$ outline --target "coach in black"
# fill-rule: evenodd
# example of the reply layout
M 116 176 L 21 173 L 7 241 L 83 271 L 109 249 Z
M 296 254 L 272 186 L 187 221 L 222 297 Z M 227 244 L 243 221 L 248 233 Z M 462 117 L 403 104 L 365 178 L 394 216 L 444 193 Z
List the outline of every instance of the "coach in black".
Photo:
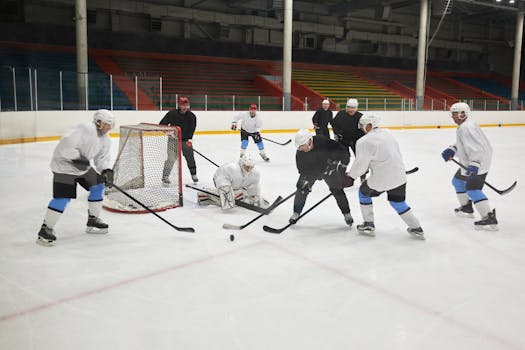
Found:
M 196 116 L 190 109 L 188 97 L 180 96 L 178 100 L 178 108 L 174 110 L 170 110 L 159 123 L 160 125 L 176 126 L 180 127 L 182 140 L 181 144 L 182 148 L 182 153 L 186 160 L 193 182 L 198 182 L 195 159 L 192 144 L 192 140 L 196 127 Z M 164 165 L 162 181 L 166 185 L 170 184 L 169 178 L 176 159 L 176 153 L 169 151 L 171 149 L 176 149 L 175 145 L 176 139 L 170 136 L 168 140 L 168 157 Z

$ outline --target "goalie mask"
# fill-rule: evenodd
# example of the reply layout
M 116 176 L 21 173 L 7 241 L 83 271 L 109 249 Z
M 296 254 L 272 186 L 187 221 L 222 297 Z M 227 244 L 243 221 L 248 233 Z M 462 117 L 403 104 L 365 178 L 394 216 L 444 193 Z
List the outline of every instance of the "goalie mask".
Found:
M 249 172 L 254 168 L 255 164 L 255 162 L 253 158 L 250 154 L 246 153 L 240 158 L 239 163 L 241 167 L 244 171 Z
M 95 112 L 95 113 L 93 117 L 93 120 L 96 125 L 99 121 L 101 122 L 110 125 L 112 129 L 113 128 L 115 123 L 115 118 L 114 116 L 109 110 L 105 109 L 100 109 Z

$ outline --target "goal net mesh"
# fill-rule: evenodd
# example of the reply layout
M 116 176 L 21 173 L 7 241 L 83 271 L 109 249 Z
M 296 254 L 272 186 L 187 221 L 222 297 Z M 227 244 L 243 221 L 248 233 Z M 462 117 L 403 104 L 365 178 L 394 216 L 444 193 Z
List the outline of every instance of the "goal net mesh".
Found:
M 160 125 L 142 123 L 137 125 L 120 126 L 120 137 L 118 154 L 113 168 L 114 172 L 114 184 L 139 201 L 153 211 L 161 211 L 182 205 L 181 156 L 181 143 L 180 128 Z M 128 213 L 147 213 L 146 209 L 113 187 L 107 189 L 103 204 L 104 208 L 112 211 Z

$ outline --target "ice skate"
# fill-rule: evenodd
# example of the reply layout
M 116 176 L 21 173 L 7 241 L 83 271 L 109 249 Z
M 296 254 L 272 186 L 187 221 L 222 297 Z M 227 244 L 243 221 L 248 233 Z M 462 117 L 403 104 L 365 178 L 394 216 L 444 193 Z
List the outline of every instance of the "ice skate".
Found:
M 266 162 L 269 162 L 269 156 L 268 158 L 264 152 L 260 152 L 260 155 L 262 159 Z
M 407 228 L 407 232 L 413 237 L 420 240 L 425 240 L 424 232 L 422 228 L 421 227 L 415 228 L 409 228 L 411 227 Z
M 352 217 L 350 212 L 345 214 L 344 213 L 344 218 L 347 225 L 351 226 L 352 225 L 354 221 Z
M 87 223 L 86 233 L 100 234 L 104 234 L 108 232 L 108 225 L 99 219 L 99 218 L 92 215 L 89 215 Z
M 356 226 L 358 233 L 364 235 L 372 237 L 375 237 L 375 226 L 373 222 L 362 222 L 364 223 Z
M 496 231 L 498 230 L 498 225 L 497 227 L 498 222 L 496 218 L 495 209 L 494 209 L 490 212 L 484 217 L 480 220 L 474 222 L 475 229 L 479 230 Z
M 468 203 L 460 207 L 454 209 L 454 211 L 457 216 L 464 217 L 473 218 L 474 216 L 474 212 L 472 204 L 472 201 L 469 200 Z
M 196 174 L 192 174 L 191 176 L 192 180 L 195 184 L 199 182 L 197 181 L 199 181 L 197 176 Z
M 294 212 L 290 218 L 289 221 L 290 224 L 295 224 L 297 222 L 300 215 L 299 213 Z
M 38 234 L 38 236 L 36 242 L 39 244 L 46 246 L 52 246 L 56 240 L 56 236 L 54 234 L 54 230 L 50 228 L 49 228 L 44 224 L 43 224 Z

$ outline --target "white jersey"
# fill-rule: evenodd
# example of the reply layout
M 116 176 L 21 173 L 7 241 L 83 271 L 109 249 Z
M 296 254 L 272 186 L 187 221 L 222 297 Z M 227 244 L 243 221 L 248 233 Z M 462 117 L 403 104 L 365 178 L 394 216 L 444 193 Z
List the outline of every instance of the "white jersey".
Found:
M 234 118 L 233 122 L 237 122 L 240 120 L 242 121 L 241 128 L 249 133 L 251 133 L 260 132 L 262 128 L 262 121 L 258 113 L 253 117 L 252 118 L 249 111 L 244 111 L 246 112 L 241 112 L 237 114 Z
M 369 187 L 379 192 L 387 191 L 403 185 L 406 181 L 405 167 L 397 141 L 389 130 L 380 128 L 374 128 L 370 132 L 358 139 L 356 146 L 356 158 L 347 174 L 354 179 L 358 178 L 370 168 L 370 174 L 367 181 Z
M 216 171 L 213 178 L 216 186 L 218 188 L 225 186 L 232 186 L 233 190 L 246 189 L 248 197 L 255 196 L 260 196 L 261 189 L 260 188 L 260 173 L 255 168 L 248 172 L 241 168 L 239 162 L 231 162 L 220 166 Z
M 456 134 L 456 144 L 452 146 L 456 149 L 456 154 L 459 158 L 459 162 L 465 166 L 474 165 L 479 168 L 478 173 L 480 174 L 484 174 L 488 172 L 491 164 L 492 152 L 492 148 L 488 139 L 477 123 L 469 117 L 462 123 L 458 126 Z M 466 171 L 461 169 L 462 174 L 466 176 Z
M 71 128 L 61 139 L 55 149 L 50 166 L 52 171 L 56 173 L 75 175 L 84 175 L 88 170 L 79 170 L 72 162 L 72 160 L 84 158 L 92 162 L 99 173 L 106 169 L 111 168 L 110 157 L 111 138 L 106 134 L 99 136 L 94 122 L 89 122 L 78 124 Z

